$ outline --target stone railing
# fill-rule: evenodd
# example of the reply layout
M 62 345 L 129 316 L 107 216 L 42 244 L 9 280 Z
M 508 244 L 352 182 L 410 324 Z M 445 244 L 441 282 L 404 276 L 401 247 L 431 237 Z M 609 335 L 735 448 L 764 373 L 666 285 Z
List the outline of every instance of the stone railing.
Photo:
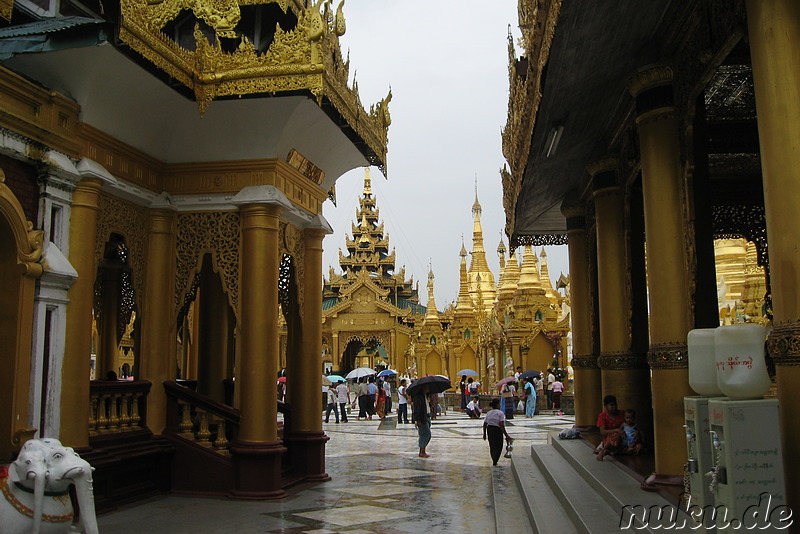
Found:
M 146 429 L 146 399 L 152 384 L 148 381 L 121 381 L 92 381 L 90 387 L 90 400 L 89 437 L 118 434 Z

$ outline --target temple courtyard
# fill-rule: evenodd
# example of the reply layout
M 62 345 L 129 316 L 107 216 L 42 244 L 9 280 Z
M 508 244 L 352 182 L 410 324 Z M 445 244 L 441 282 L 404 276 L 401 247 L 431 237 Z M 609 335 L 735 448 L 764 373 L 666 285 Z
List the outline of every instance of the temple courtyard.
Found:
M 459 413 L 450 412 L 433 420 L 429 459 L 418 458 L 416 428 L 411 424 L 397 424 L 394 414 L 385 420 L 356 421 L 354 416 L 348 423 L 325 423 L 324 429 L 330 439 L 327 445 L 327 471 L 333 480 L 323 483 L 300 485 L 290 489 L 288 498 L 272 501 L 242 501 L 175 495 L 165 496 L 99 516 L 98 521 L 102 534 L 183 533 L 212 534 L 226 532 L 241 534 L 284 533 L 288 534 L 377 533 L 387 534 L 441 532 L 476 533 L 525 532 L 518 527 L 526 522 L 516 484 L 511 473 L 509 459 L 501 458 L 500 466 L 492 468 L 487 443 L 482 438 L 482 420 L 472 420 Z M 573 426 L 575 416 L 537 415 L 534 419 L 516 418 L 508 422 L 509 433 L 515 438 L 513 454 L 530 454 L 530 445 L 546 443 L 548 434 Z M 505 516 L 498 529 L 494 501 L 501 498 Z M 508 513 L 508 504 L 520 514 Z

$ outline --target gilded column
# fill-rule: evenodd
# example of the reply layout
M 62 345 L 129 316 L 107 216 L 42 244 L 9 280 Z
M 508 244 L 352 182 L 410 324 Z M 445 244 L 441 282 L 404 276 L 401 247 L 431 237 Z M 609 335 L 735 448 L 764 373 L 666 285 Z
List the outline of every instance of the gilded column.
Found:
M 690 300 L 685 252 L 687 246 L 685 221 L 682 208 L 680 150 L 672 84 L 672 70 L 668 67 L 659 67 L 639 73 L 630 80 L 629 88 L 636 101 L 636 120 L 639 137 L 647 251 L 646 257 L 650 321 L 650 348 L 647 359 L 651 369 L 651 384 L 654 422 L 655 466 L 657 475 L 669 476 L 682 473 L 686 457 L 685 436 L 675 430 L 684 424 L 683 397 L 694 394 L 688 384 L 688 365 L 686 337 L 690 327 L 689 304 Z
M 800 427 L 796 424 L 800 413 L 800 338 L 800 248 L 800 230 L 796 219 L 797 207 L 800 203 L 800 183 L 797 179 L 797 170 L 800 166 L 800 65 L 797 60 L 797 51 L 800 47 L 800 4 L 793 0 L 747 0 L 747 13 L 750 47 L 754 80 L 769 249 L 770 280 L 773 305 L 774 328 L 769 337 L 769 351 L 775 360 L 784 454 L 784 466 L 788 505 L 791 510 L 800 510 L 800 465 L 791 454 L 800 439 Z
M 593 192 L 596 217 L 598 288 L 600 335 L 600 351 L 599 362 L 603 395 L 615 395 L 621 409 L 632 407 L 644 415 L 649 412 L 648 375 L 643 356 L 632 354 L 631 349 L 631 340 L 629 324 L 628 271 L 626 258 L 624 207 L 622 191 L 617 183 L 615 160 L 604 160 L 590 166 L 589 171 L 593 178 Z M 642 427 L 648 427 L 645 421 L 640 421 Z
M 587 236 L 585 228 L 585 215 L 583 207 L 579 205 L 562 205 L 562 212 L 566 218 L 568 241 L 571 304 L 570 309 L 573 349 L 572 365 L 575 375 L 575 397 L 576 425 L 580 427 L 591 427 L 596 425 L 598 414 L 603 410 L 601 373 L 596 356 L 593 352 L 592 335 L 590 280 Z
M 117 265 L 110 264 L 101 270 L 103 292 L 102 297 L 102 313 L 99 327 L 101 343 L 97 348 L 99 353 L 96 363 L 96 379 L 105 380 L 109 371 L 119 374 L 118 364 L 118 356 L 119 346 L 117 334 L 117 328 L 119 317 L 121 274 L 121 268 Z
M 281 455 L 286 450 L 278 438 L 277 415 L 277 403 L 275 399 L 275 381 L 278 370 L 278 354 L 280 346 L 278 316 L 278 284 L 280 259 L 279 232 L 280 214 L 292 204 L 275 186 L 252 186 L 244 188 L 232 201 L 239 206 L 241 218 L 240 297 L 241 346 L 240 357 L 237 367 L 237 388 L 241 390 L 240 404 L 240 425 L 238 438 L 231 448 L 236 469 L 236 488 L 231 495 L 241 498 L 262 499 L 284 497 L 285 493 L 281 486 Z
M 168 199 L 164 198 L 151 205 L 149 216 L 149 231 L 147 247 L 146 278 L 144 306 L 142 317 L 142 347 L 140 359 L 141 376 L 154 384 L 147 397 L 147 425 L 156 434 L 161 434 L 166 424 L 167 399 L 163 387 L 159 387 L 164 381 L 175 380 L 176 337 L 174 312 L 176 226 L 175 213 Z
M 92 313 L 96 272 L 95 249 L 99 196 L 103 181 L 98 177 L 87 177 L 80 182 L 73 193 L 70 220 L 70 236 L 69 259 L 78 276 L 68 293 L 68 299 L 64 357 L 62 371 L 61 419 L 70 423 L 61 425 L 59 438 L 64 444 L 75 448 L 88 446 L 88 430 L 90 387 L 89 363 L 92 346 Z
M 332 334 L 332 354 L 334 370 L 338 370 L 340 375 L 342 370 L 341 365 L 341 353 L 339 349 L 339 333 L 335 331 Z
M 333 230 L 319 214 L 310 226 L 303 229 L 304 253 L 304 267 L 302 325 L 302 340 L 299 352 L 293 356 L 293 370 L 303 370 L 301 374 L 288 374 L 288 390 L 303 393 L 293 396 L 291 406 L 291 428 L 286 431 L 285 442 L 292 452 L 291 456 L 295 472 L 302 475 L 309 481 L 330 481 L 330 477 L 325 471 L 325 444 L 330 438 L 323 433 L 321 416 L 322 396 L 322 304 L 323 282 L 322 268 L 323 238 Z
M 509 340 L 509 342 L 511 345 L 511 356 L 513 363 L 513 369 L 519 366 L 523 367 L 523 370 L 527 370 L 521 356 L 520 349 L 520 344 L 516 342 L 513 342 Z

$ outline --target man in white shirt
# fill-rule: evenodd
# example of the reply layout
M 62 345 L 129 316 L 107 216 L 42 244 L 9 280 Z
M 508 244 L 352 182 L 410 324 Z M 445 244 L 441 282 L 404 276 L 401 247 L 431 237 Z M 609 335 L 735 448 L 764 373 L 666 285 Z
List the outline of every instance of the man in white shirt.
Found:
M 408 398 L 406 397 L 407 383 L 407 379 L 402 379 L 400 382 L 400 386 L 398 389 L 398 424 L 409 424 L 408 415 Z
M 466 410 L 467 415 L 472 419 L 480 419 L 480 409 L 478 403 L 478 396 L 473 397 L 467 405 Z
M 390 383 L 388 379 L 390 377 L 385 377 L 383 384 L 383 389 L 385 393 L 386 398 L 385 403 L 385 414 L 390 414 L 392 406 L 392 388 Z
M 339 406 L 341 416 L 341 420 L 344 424 L 348 422 L 346 410 L 346 407 L 349 402 L 349 396 L 350 390 L 345 382 L 341 382 L 336 388 L 337 395 L 337 399 Z
M 547 369 L 547 385 L 546 394 L 548 410 L 553 408 L 552 394 L 553 392 L 553 385 L 556 381 L 556 378 L 551 369 Z

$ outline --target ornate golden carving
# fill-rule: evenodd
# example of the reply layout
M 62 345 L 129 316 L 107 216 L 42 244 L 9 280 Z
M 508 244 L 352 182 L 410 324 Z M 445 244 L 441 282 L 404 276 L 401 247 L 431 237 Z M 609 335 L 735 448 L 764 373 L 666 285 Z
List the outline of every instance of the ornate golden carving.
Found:
M 238 320 L 239 314 L 238 304 L 239 288 L 239 250 L 241 234 L 239 212 L 200 212 L 198 213 L 182 213 L 177 215 L 177 257 L 175 295 L 175 305 L 178 310 L 185 294 L 190 290 L 190 283 L 195 273 L 200 269 L 202 257 L 206 252 L 212 253 L 213 270 L 219 274 L 231 307 Z
M 44 233 L 40 230 L 33 230 L 33 224 L 25 218 L 23 209 L 16 196 L 6 184 L 4 171 L 0 168 L 0 214 L 7 220 L 14 236 L 17 250 L 17 261 L 24 266 L 24 275 L 37 278 L 43 271 L 42 266 L 38 263 L 42 256 L 44 239 Z
M 372 164 L 385 165 L 388 126 L 391 121 L 387 110 L 392 93 L 365 112 L 354 81 L 353 88 L 348 87 L 349 64 L 343 61 L 338 39 L 346 28 L 341 2 L 334 16 L 329 9 L 330 2 L 320 0 L 305 7 L 302 2 L 280 0 L 121 0 L 121 20 L 118 37 L 156 66 L 194 91 L 201 116 L 215 97 L 248 94 L 264 94 L 295 91 L 310 91 L 321 105 L 323 97 L 328 99 L 345 120 L 367 144 L 377 158 Z M 237 33 L 236 28 L 241 16 L 239 6 L 277 3 L 285 11 L 290 8 L 298 15 L 296 28 L 286 31 L 277 24 L 272 43 L 265 52 L 258 51 L 247 37 Z M 166 35 L 163 29 L 183 11 L 190 10 L 211 28 L 213 35 L 209 38 L 197 24 L 194 29 L 195 49 L 188 49 Z M 241 38 L 238 47 L 232 52 L 223 51 L 219 38 Z
M 776 366 L 800 366 L 800 321 L 795 321 L 777 325 L 772 330 L 768 336 L 767 343 L 768 353 L 774 359 Z
M 600 368 L 604 370 L 627 370 L 645 368 L 647 367 L 646 359 L 643 355 L 639 355 L 625 351 L 620 352 L 605 352 L 601 353 L 597 361 Z
M 298 288 L 305 288 L 305 238 L 303 232 L 297 228 L 282 221 L 279 224 L 279 241 L 281 244 L 282 254 L 287 254 L 293 257 L 293 261 L 295 276 L 295 281 Z M 299 310 L 302 316 L 304 312 L 305 290 L 297 291 Z
M 535 3 L 528 0 L 519 0 L 520 28 L 522 32 L 522 43 L 525 53 L 523 58 L 517 59 L 512 34 L 508 35 L 509 71 L 510 80 L 507 124 L 502 133 L 502 150 L 510 168 L 501 170 L 503 190 L 503 204 L 506 215 L 506 233 L 512 236 L 515 223 L 515 209 L 528 159 L 535 118 L 541 98 L 541 81 L 543 70 L 547 62 L 561 5 L 561 0 L 541 0 Z
M 651 346 L 647 356 L 648 365 L 654 370 L 675 369 L 684 369 L 688 368 L 688 350 L 686 342 L 673 342 L 671 343 L 664 343 Z
M 133 286 L 136 298 L 141 300 L 144 296 L 146 256 L 147 244 L 147 209 L 111 196 L 100 193 L 98 205 L 97 229 L 95 247 L 95 255 L 96 265 L 99 265 L 104 253 L 105 245 L 113 231 L 123 236 L 129 253 L 129 258 L 128 262 L 133 272 Z
M 12 15 L 14 0 L 0 0 L 0 16 L 4 19 L 10 23 Z
M 587 355 L 583 355 L 573 354 L 571 362 L 572 367 L 576 369 L 599 369 L 598 358 L 596 355 L 591 354 Z
M 664 65 L 642 71 L 632 76 L 628 82 L 628 88 L 631 95 L 635 97 L 645 90 L 656 86 L 665 85 L 672 83 L 674 77 L 672 67 Z

